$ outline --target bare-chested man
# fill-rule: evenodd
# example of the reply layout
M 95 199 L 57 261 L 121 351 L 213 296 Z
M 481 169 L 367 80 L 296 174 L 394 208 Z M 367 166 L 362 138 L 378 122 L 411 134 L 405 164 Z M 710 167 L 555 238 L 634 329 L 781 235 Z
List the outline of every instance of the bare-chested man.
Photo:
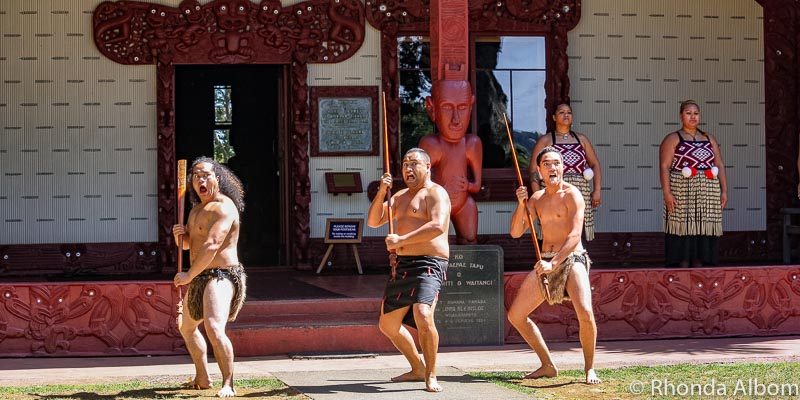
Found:
M 187 225 L 174 225 L 173 232 L 176 242 L 183 236 L 184 249 L 190 250 L 191 267 L 188 272 L 180 272 L 175 275 L 173 283 L 177 286 L 189 285 L 184 301 L 184 310 L 180 330 L 196 369 L 195 378 L 187 383 L 186 388 L 207 389 L 211 387 L 208 371 L 206 342 L 198 328 L 203 323 L 222 375 L 222 387 L 217 394 L 220 398 L 235 396 L 233 381 L 234 359 L 233 347 L 225 332 L 226 323 L 235 319 L 244 301 L 246 289 L 246 277 L 238 258 L 237 245 L 240 229 L 239 213 L 244 209 L 243 190 L 241 182 L 228 168 L 209 158 L 201 157 L 193 162 L 189 177 L 192 187 L 190 196 L 193 206 L 190 212 Z
M 580 191 L 574 186 L 563 181 L 564 166 L 561 154 L 553 147 L 546 147 L 537 155 L 536 162 L 540 175 L 545 184 L 544 189 L 538 190 L 528 199 L 526 186 L 522 186 L 517 189 L 518 206 L 511 220 L 510 235 L 518 239 L 529 227 L 525 209 L 526 205 L 534 217 L 538 217 L 542 228 L 542 258 L 524 280 L 513 303 L 508 311 L 508 319 L 540 358 L 541 367 L 524 377 L 533 379 L 558 376 L 558 371 L 552 361 L 549 351 L 538 328 L 528 316 L 547 299 L 550 304 L 560 303 L 568 296 L 575 308 L 579 323 L 580 340 L 584 355 L 586 379 L 587 384 L 601 383 L 594 370 L 593 365 L 596 343 L 596 326 L 591 301 L 591 291 L 588 272 L 590 261 L 581 243 L 585 203 Z M 545 287 L 540 278 L 541 274 L 546 274 L 549 282 L 549 298 L 545 297 Z
M 393 378 L 392 381 L 425 381 L 427 391 L 438 392 L 442 390 L 437 380 L 435 370 L 439 339 L 434 320 L 434 312 L 439 291 L 445 278 L 449 254 L 448 236 L 450 219 L 450 200 L 445 189 L 430 180 L 431 164 L 430 159 L 426 152 L 419 148 L 412 148 L 404 155 L 402 166 L 403 179 L 408 188 L 398 191 L 392 198 L 392 207 L 396 221 L 396 234 L 389 234 L 386 239 L 387 250 L 397 252 L 397 264 L 386 287 L 379 324 L 381 330 L 407 359 L 411 366 L 411 371 Z M 387 203 L 383 201 L 392 183 L 392 176 L 387 173 L 382 176 L 380 187 L 369 209 L 368 226 L 375 228 L 388 222 Z M 424 360 L 420 358 L 411 334 L 402 324 L 417 328 Z

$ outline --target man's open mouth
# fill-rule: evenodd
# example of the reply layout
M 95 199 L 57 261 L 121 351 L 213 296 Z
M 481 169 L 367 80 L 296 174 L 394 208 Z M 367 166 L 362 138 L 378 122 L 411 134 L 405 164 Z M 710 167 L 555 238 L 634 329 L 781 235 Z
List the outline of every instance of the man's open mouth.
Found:
M 204 186 L 200 186 L 199 188 L 199 192 L 202 194 L 206 194 L 208 191 L 208 189 Z

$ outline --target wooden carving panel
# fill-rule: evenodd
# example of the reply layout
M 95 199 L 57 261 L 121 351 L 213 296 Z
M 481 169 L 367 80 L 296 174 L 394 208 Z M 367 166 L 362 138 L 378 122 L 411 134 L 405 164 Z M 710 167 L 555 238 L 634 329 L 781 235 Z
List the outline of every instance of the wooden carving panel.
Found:
M 590 276 L 599 340 L 624 340 L 687 337 L 718 337 L 742 335 L 761 336 L 800 334 L 800 269 L 796 266 L 781 267 L 753 267 L 731 268 L 618 270 L 593 271 Z M 578 340 L 578 321 L 569 302 L 555 306 L 544 305 L 530 316 L 549 340 Z M 506 273 L 505 288 L 506 310 L 511 305 L 526 273 Z M 507 325 L 506 343 L 524 342 L 515 329 Z
M 176 323 L 177 290 L 168 282 L 102 282 L 84 282 L 72 284 L 0 284 L 0 354 L 7 356 L 92 356 L 153 354 L 185 354 L 186 350 Z
M 758 2 L 764 7 L 764 44 L 765 92 L 766 108 L 769 117 L 765 119 L 767 231 L 770 259 L 780 259 L 781 249 L 782 221 L 780 209 L 784 207 L 797 207 L 799 202 L 796 197 L 798 180 L 797 161 L 798 134 L 800 134 L 800 84 L 797 79 L 800 75 L 800 26 L 797 22 L 800 17 L 800 3 L 778 0 L 762 0 Z
M 308 61 L 318 63 L 339 62 L 352 56 L 361 46 L 364 36 L 364 12 L 359 0 L 311 0 L 283 8 L 279 0 L 263 0 L 258 5 L 248 0 L 215 0 L 204 5 L 194 0 L 184 0 L 178 8 L 133 1 L 101 3 L 94 11 L 94 39 L 99 50 L 107 57 L 121 64 L 186 63 L 219 64 L 246 63 L 289 63 L 292 52 L 299 51 L 307 54 Z

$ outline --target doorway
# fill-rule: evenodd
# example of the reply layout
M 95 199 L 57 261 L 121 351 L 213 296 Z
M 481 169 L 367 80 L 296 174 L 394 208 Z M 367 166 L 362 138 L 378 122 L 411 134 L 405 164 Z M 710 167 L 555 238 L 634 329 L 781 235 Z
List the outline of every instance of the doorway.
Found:
M 175 67 L 175 94 L 176 124 L 175 145 L 176 159 L 187 159 L 189 163 L 199 156 L 212 157 L 226 165 L 241 179 L 245 189 L 245 209 L 241 216 L 241 224 L 238 248 L 240 261 L 247 267 L 286 265 L 286 235 L 281 234 L 287 221 L 282 217 L 287 215 L 281 189 L 284 163 L 282 111 L 282 93 L 283 65 L 180 65 Z

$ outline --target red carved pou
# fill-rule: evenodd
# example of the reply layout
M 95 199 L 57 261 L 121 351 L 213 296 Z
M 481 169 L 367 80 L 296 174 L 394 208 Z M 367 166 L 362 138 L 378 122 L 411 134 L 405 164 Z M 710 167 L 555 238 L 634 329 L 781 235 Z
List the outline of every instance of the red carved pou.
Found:
M 438 135 L 432 134 L 421 139 L 419 146 L 427 151 L 431 158 L 432 180 L 447 189 L 451 202 L 451 217 L 459 244 L 477 244 L 478 210 L 472 195 L 481 190 L 482 144 L 477 136 L 467 132 L 475 98 L 467 76 L 468 71 L 469 17 L 467 10 L 468 0 L 443 0 L 431 3 L 430 36 L 433 94 L 426 99 L 426 110 L 437 127 Z

